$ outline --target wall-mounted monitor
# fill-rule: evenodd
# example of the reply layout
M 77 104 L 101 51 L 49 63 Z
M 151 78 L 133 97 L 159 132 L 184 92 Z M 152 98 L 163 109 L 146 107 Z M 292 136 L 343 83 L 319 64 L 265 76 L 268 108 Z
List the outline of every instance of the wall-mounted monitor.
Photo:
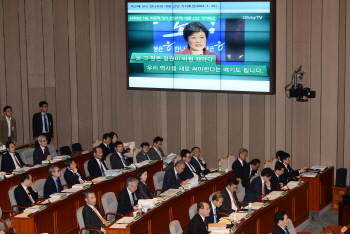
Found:
M 235 92 L 242 93 L 275 94 L 275 1 L 221 1 L 171 2 L 167 1 L 157 2 L 142 2 L 138 1 L 127 1 L 127 27 L 128 89 L 174 90 L 183 91 Z

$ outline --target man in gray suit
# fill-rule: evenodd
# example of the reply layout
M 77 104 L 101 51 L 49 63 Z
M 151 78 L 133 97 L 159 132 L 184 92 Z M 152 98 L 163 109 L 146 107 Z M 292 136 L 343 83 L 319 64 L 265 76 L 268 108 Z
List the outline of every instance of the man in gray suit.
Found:
M 158 136 L 154 138 L 153 143 L 153 147 L 150 148 L 148 154 L 150 160 L 163 160 L 167 158 L 167 157 L 164 153 L 161 148 L 163 140 L 164 139 Z
M 136 156 L 137 163 L 139 163 L 146 160 L 150 160 L 149 153 L 148 155 L 149 149 L 149 143 L 147 142 L 143 142 L 141 145 L 141 150 Z
M 5 106 L 3 109 L 4 115 L 0 117 L 0 146 L 4 145 L 7 143 L 5 142 L 12 141 L 15 145 L 17 141 L 17 134 L 16 121 L 12 116 L 12 108 L 9 106 Z

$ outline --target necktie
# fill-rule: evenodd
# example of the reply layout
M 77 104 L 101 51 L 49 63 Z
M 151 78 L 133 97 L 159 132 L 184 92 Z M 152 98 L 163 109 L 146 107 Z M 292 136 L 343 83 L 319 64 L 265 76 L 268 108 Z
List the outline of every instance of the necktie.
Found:
M 47 116 L 45 113 L 44 118 L 44 127 L 45 127 L 44 131 L 47 132 L 48 132 L 47 118 Z
M 45 149 L 46 148 L 43 149 L 44 157 L 47 158 L 47 153 Z
M 59 178 L 57 178 L 56 182 L 57 192 L 60 193 L 61 191 L 61 183 Z
M 230 193 L 230 194 L 235 205 L 238 211 L 239 207 L 236 202 L 235 197 L 234 199 L 233 193 Z
M 263 184 L 262 195 L 265 196 L 265 181 Z
M 27 194 L 30 199 L 33 205 L 35 202 L 31 196 L 31 195 L 28 188 L 26 188 Z
M 216 211 L 216 206 L 213 210 L 214 222 L 215 223 L 217 223 L 216 216 L 217 218 Z
M 204 223 L 206 227 L 207 225 L 206 220 L 204 220 Z
M 284 230 L 286 234 L 288 234 L 287 228 L 284 229 Z
M 100 160 L 100 164 L 102 176 L 105 176 L 105 173 L 104 168 L 102 162 L 102 160 Z
M 104 224 L 106 227 L 108 225 L 107 221 L 102 217 L 101 216 L 100 214 L 94 206 L 93 209 L 94 211 L 100 219 Z
M 176 175 L 176 180 L 177 184 L 181 185 L 179 184 L 181 184 L 177 174 Z
M 134 206 L 134 202 L 133 195 L 131 192 L 130 197 L 131 205 Z
M 249 178 L 250 178 L 254 175 L 254 171 L 252 170 Z
M 13 155 L 13 156 L 18 167 L 23 168 L 23 166 L 21 166 L 16 156 L 17 155 Z
M 146 154 L 145 153 L 145 157 L 149 160 L 150 160 L 149 156 Z
M 125 161 L 123 156 L 121 155 L 123 154 L 118 153 L 119 156 L 125 168 L 127 166 L 126 163 L 126 161 Z

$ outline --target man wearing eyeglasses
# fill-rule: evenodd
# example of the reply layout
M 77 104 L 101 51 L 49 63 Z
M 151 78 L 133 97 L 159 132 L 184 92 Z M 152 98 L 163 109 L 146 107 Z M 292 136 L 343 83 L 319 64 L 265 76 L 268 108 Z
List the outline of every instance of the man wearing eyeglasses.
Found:
M 44 198 L 49 198 L 51 194 L 56 193 L 60 193 L 62 190 L 62 186 L 60 180 L 60 178 L 61 172 L 59 167 L 55 165 L 51 165 L 49 169 L 50 176 L 47 179 L 44 186 Z
M 135 193 L 137 189 L 139 181 L 135 178 L 130 176 L 127 180 L 127 186 L 119 193 L 118 198 L 118 204 L 117 213 L 121 214 L 125 214 L 132 210 L 137 209 L 138 199 Z
M 199 202 L 197 206 L 197 214 L 194 215 L 189 224 L 188 228 L 188 232 L 192 233 L 193 234 L 208 234 L 206 221 L 205 218 L 209 216 L 210 210 L 209 204 L 205 202 Z
M 53 157 L 50 154 L 49 150 L 47 146 L 47 139 L 45 135 L 40 135 L 38 138 L 39 146 L 34 150 L 33 157 L 34 165 L 39 164 L 40 164 L 45 160 L 52 160 Z

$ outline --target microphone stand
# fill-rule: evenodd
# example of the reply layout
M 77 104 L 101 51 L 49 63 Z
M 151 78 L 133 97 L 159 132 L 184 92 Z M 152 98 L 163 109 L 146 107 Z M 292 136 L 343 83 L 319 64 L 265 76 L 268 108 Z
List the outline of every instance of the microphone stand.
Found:
M 312 216 L 311 219 L 313 221 L 321 226 L 322 226 L 324 232 L 325 234 L 325 229 L 327 226 L 327 225 L 318 220 L 313 217 L 315 216 Z M 332 228 L 328 227 L 330 229 L 331 229 L 334 234 L 335 234 L 335 232 Z

